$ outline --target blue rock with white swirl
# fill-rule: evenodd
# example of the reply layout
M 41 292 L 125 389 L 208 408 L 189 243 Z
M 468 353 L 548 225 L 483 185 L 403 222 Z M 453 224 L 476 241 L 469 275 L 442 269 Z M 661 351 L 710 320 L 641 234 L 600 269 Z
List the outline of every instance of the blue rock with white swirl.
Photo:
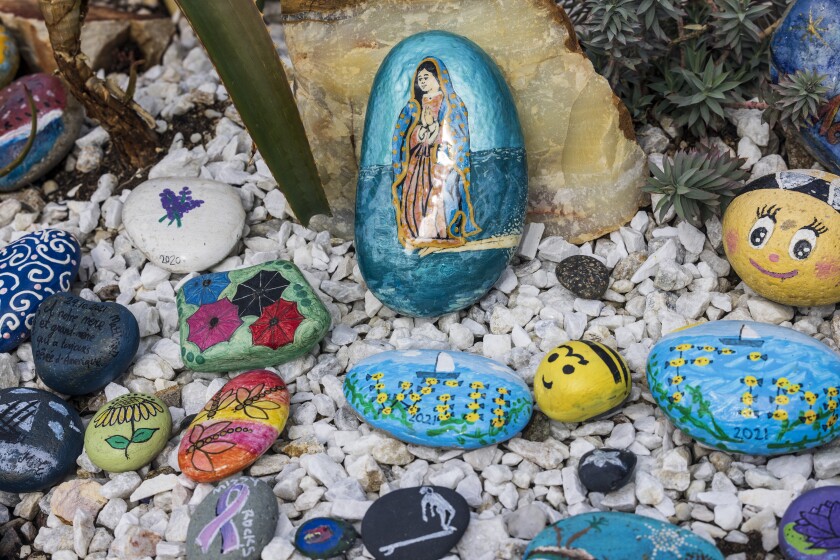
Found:
M 0 352 L 10 352 L 29 337 L 37 309 L 46 298 L 55 293 L 68 291 L 77 274 L 81 258 L 81 249 L 78 242 L 72 234 L 58 229 L 48 229 L 28 234 L 0 249 Z

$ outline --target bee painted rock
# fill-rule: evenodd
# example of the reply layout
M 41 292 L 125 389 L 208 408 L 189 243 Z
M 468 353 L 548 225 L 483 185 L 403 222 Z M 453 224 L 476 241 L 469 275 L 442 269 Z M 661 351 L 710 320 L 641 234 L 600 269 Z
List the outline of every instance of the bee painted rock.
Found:
M 812 71 L 824 77 L 822 84 L 827 87 L 826 100 L 819 108 L 818 113 L 811 124 L 800 127 L 799 132 L 805 146 L 811 154 L 830 170 L 840 174 L 840 74 L 840 4 L 835 0 L 798 0 L 793 3 L 773 35 L 771 42 L 771 77 L 774 83 L 799 71 Z
M 781 519 L 778 530 L 780 548 L 785 558 L 792 560 L 840 560 L 840 486 L 824 486 L 807 491 L 792 502 Z
M 198 482 L 214 482 L 241 471 L 258 459 L 276 441 L 283 429 L 289 414 L 289 393 L 282 379 L 271 371 L 258 370 L 239 375 L 224 385 L 210 400 L 198 414 L 185 431 L 179 447 L 178 460 L 181 470 L 192 479 Z
M 0 88 L 4 87 L 11 82 L 18 70 L 20 60 L 19 53 L 15 40 L 4 26 L 0 25 Z
M 517 247 L 523 227 L 527 196 L 527 171 L 523 137 L 511 92 L 495 63 L 472 41 L 443 31 L 430 31 L 411 36 L 397 44 L 383 61 L 373 85 L 367 108 L 356 201 L 355 237 L 359 267 L 368 287 L 382 303 L 406 315 L 435 316 L 465 308 L 483 296 L 497 281 Z
M 770 300 L 793 306 L 810 306 L 831 304 L 840 301 L 840 177 L 829 173 L 812 170 L 792 170 L 764 176 L 749 183 L 732 202 L 725 213 L 723 221 L 724 245 L 727 256 L 736 273 L 756 292 Z
M 461 352 L 441 352 L 429 350 L 383 352 L 360 362 L 345 376 L 344 393 L 350 405 L 366 422 L 405 442 L 422 445 L 471 449 L 490 445 L 510 439 L 524 428 L 530 419 L 532 411 L 532 399 L 528 387 L 514 371 L 489 359 Z
M 840 356 L 822 343 L 794 330 L 761 323 L 734 321 L 721 321 L 703 324 L 673 333 L 661 339 L 650 352 L 647 369 L 648 384 L 654 399 L 678 428 L 705 445 L 726 451 L 758 455 L 782 454 L 820 446 L 835 438 L 838 433 L 840 390 Z
M 534 392 L 537 403 L 542 411 L 552 419 L 564 422 L 581 422 L 606 413 L 621 405 L 629 395 L 631 386 L 631 375 L 627 363 L 616 351 L 600 343 L 587 341 L 570 341 L 557 347 L 547 354 L 538 367 L 534 381 Z

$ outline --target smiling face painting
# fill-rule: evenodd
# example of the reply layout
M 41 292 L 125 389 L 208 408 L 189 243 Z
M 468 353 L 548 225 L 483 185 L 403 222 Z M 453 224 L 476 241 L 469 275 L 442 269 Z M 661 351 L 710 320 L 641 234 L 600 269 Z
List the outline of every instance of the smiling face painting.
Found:
M 795 170 L 762 177 L 748 184 L 739 196 L 734 199 L 724 215 L 723 226 L 725 250 L 731 264 L 737 273 L 751 288 L 764 297 L 783 304 L 801 306 L 824 305 L 840 302 L 840 210 L 840 178 L 832 174 L 811 170 Z

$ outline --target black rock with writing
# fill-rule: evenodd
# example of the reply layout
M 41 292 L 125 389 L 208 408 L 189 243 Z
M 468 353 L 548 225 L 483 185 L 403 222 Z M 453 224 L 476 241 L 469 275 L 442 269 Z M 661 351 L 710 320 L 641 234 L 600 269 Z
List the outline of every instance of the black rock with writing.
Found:
M 632 476 L 637 462 L 635 454 L 630 451 L 607 448 L 591 450 L 582 456 L 578 468 L 578 474 L 582 484 L 590 491 L 608 493 L 616 490 L 628 483 Z
M 277 499 L 269 485 L 255 478 L 242 476 L 224 480 L 199 505 L 194 511 L 189 524 L 186 545 L 187 560 L 259 560 L 263 549 L 274 536 L 279 516 Z
M 565 288 L 581 298 L 594 300 L 602 297 L 609 286 L 610 273 L 606 266 L 594 257 L 583 255 L 575 255 L 567 258 L 560 262 L 557 268 L 558 279 Z
M 437 560 L 447 555 L 462 537 L 470 520 L 470 509 L 462 496 L 451 489 L 434 486 L 422 486 L 394 491 L 377 500 L 368 510 L 362 522 L 362 540 L 368 551 L 378 560 Z
M 68 293 L 59 293 L 49 297 L 41 304 L 35 317 L 32 332 L 32 347 L 36 372 L 45 385 L 61 393 L 71 395 L 81 395 L 98 391 L 120 376 L 131 363 L 139 344 L 139 329 L 135 318 L 128 309 L 119 304 L 90 302 Z
M 0 471 L 0 492 L 25 493 L 43 490 L 57 483 L 74 470 L 76 461 L 83 448 L 83 426 L 78 412 L 61 398 L 44 390 L 25 388 L 0 389 Z

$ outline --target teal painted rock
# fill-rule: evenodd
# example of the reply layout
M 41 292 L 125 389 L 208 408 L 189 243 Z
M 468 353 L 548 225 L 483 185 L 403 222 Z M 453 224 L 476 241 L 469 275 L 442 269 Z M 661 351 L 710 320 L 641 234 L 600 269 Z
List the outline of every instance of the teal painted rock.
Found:
M 716 547 L 690 531 L 668 523 L 635 514 L 612 512 L 593 512 L 574 516 L 560 521 L 546 528 L 534 538 L 525 551 L 524 560 L 549 560 L 557 558 L 575 558 L 593 560 L 638 560 L 642 559 L 693 560 L 723 560 L 723 555 Z
M 0 88 L 4 87 L 12 81 L 18 69 L 20 60 L 19 53 L 15 40 L 4 26 L 0 25 Z
M 367 108 L 356 202 L 355 239 L 359 266 L 369 289 L 386 305 L 402 313 L 417 316 L 435 316 L 465 308 L 479 299 L 495 284 L 517 247 L 524 223 L 528 184 L 524 143 L 517 113 L 509 88 L 495 63 L 472 41 L 440 30 L 413 35 L 395 46 L 382 63 L 375 79 Z
M 525 427 L 531 417 L 533 402 L 529 388 L 514 371 L 492 360 L 467 353 L 424 350 L 383 352 L 360 362 L 345 376 L 344 393 L 350 405 L 366 422 L 405 442 L 427 446 L 472 449 L 495 444 L 512 438 Z
M 230 371 L 271 366 L 291 361 L 310 351 L 325 335 L 331 323 L 330 315 L 298 268 L 290 262 L 278 260 L 247 268 L 198 276 L 185 283 L 177 295 L 182 360 L 189 369 L 208 372 Z
M 759 455 L 790 453 L 819 446 L 835 438 L 838 433 L 838 401 L 840 397 L 840 357 L 828 347 L 806 335 L 790 329 L 755 322 L 721 321 L 708 323 L 673 333 L 663 338 L 653 347 L 648 358 L 647 377 L 651 393 L 658 404 L 678 428 L 705 445 L 727 451 Z
M 354 545 L 358 538 L 358 534 L 353 525 L 346 521 L 333 518 L 319 517 L 307 520 L 297 528 L 294 540 L 294 546 L 303 555 L 310 558 L 325 559 L 340 556 L 348 551 Z

